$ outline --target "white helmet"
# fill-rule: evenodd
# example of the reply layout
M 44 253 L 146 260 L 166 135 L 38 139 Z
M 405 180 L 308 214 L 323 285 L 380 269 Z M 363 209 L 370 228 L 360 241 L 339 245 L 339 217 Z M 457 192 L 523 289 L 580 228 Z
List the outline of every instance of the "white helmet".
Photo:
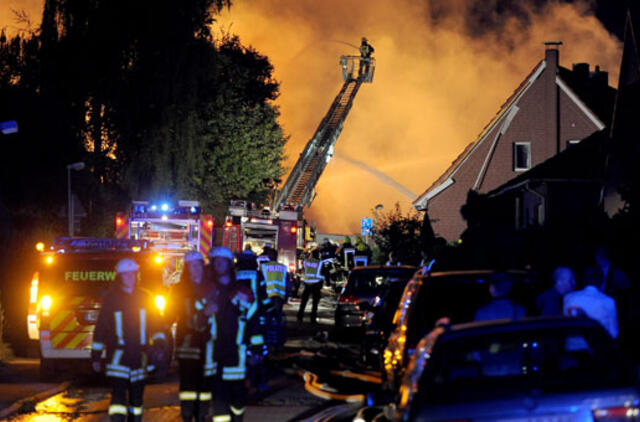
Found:
M 232 252 L 229 248 L 222 246 L 221 246 L 214 248 L 210 253 L 210 258 L 213 259 L 217 257 L 225 258 L 230 260 L 233 261 L 234 257 Z
M 185 261 L 186 263 L 190 262 L 199 261 L 204 261 L 204 257 L 203 256 L 200 252 L 196 251 L 189 251 L 185 256 Z
M 128 258 L 124 258 L 119 261 L 116 266 L 116 273 L 119 274 L 127 272 L 130 272 L 139 271 L 139 267 L 137 263 L 132 259 Z

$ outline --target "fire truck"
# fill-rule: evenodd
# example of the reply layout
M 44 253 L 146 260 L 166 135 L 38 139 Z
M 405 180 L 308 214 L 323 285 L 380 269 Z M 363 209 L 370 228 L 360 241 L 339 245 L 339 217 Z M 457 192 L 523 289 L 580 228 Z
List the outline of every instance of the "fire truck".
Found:
M 159 312 L 165 312 L 167 288 L 162 284 L 163 262 L 160 256 L 150 250 L 146 241 L 124 239 L 61 237 L 55 239 L 53 245 L 47 250 L 40 244 L 41 253 L 31 281 L 27 325 L 29 338 L 39 342 L 41 358 L 41 375 L 47 380 L 54 372 L 59 362 L 69 360 L 89 360 L 93 333 L 105 291 L 111 287 L 116 279 L 115 266 L 121 258 L 132 258 L 139 264 L 141 271 L 140 286 L 150 292 L 153 301 Z
M 128 213 L 117 213 L 115 223 L 115 238 L 140 240 L 149 242 L 151 250 L 160 254 L 163 258 L 165 266 L 164 281 L 166 285 L 177 283 L 182 270 L 184 254 L 191 250 L 201 251 L 207 262 L 209 252 L 212 246 L 214 227 L 214 220 L 211 215 L 203 214 L 198 201 L 179 200 L 177 203 L 165 202 L 133 201 Z
M 248 242 L 257 252 L 268 243 L 278 251 L 279 260 L 292 271 L 300 268 L 297 250 L 305 248 L 309 242 L 313 241 L 313 228 L 305 223 L 303 209 L 310 206 L 316 194 L 315 187 L 320 177 L 333 155 L 333 150 L 355 98 L 362 84 L 372 82 L 375 68 L 375 59 L 356 56 L 341 56 L 340 63 L 343 81 L 343 85 L 313 136 L 307 143 L 281 190 L 276 195 L 272 205 L 258 210 L 248 201 L 232 201 L 223 229 L 223 237 L 222 244 L 235 251 L 242 250 Z

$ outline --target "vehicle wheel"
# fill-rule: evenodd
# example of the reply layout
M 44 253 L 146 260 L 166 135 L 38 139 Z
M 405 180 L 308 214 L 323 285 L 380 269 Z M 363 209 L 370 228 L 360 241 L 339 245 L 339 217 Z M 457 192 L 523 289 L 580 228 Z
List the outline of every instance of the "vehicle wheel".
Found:
M 40 380 L 45 382 L 49 382 L 55 377 L 56 369 L 56 361 L 53 359 L 40 358 L 40 365 L 39 372 Z

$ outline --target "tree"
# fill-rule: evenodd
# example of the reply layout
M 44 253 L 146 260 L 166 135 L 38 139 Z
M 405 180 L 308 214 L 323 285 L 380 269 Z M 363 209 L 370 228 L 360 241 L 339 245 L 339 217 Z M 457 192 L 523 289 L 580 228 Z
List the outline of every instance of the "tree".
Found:
M 421 246 L 423 238 L 421 232 L 423 224 L 421 216 L 415 211 L 410 211 L 405 214 L 402 213 L 399 203 L 396 203 L 394 209 L 388 213 L 383 213 L 380 219 L 377 232 L 375 235 L 375 240 L 385 258 L 392 250 L 401 263 L 411 265 L 418 265 L 421 259 Z

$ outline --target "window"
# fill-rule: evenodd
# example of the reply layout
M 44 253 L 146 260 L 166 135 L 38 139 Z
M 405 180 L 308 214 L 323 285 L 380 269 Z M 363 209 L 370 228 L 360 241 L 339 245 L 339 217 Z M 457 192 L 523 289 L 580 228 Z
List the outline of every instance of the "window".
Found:
M 515 142 L 514 144 L 513 155 L 514 171 L 525 171 L 531 168 L 531 146 L 530 142 Z

